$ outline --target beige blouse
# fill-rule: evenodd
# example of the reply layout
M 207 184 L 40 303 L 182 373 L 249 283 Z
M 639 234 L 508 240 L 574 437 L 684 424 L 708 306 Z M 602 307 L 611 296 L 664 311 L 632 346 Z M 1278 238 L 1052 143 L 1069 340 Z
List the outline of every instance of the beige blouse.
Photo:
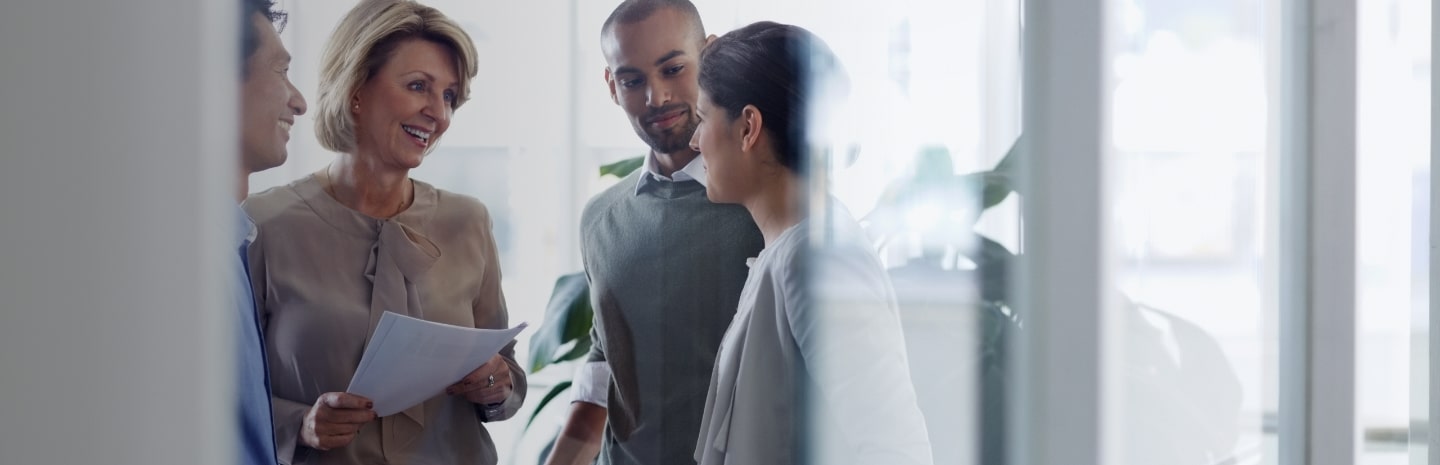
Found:
M 510 418 L 520 408 L 526 393 L 526 375 L 514 358 L 514 342 L 501 351 L 515 380 L 513 394 L 505 401 L 504 418 L 486 418 L 480 406 L 444 393 L 410 409 L 365 425 L 349 446 L 321 452 L 298 443 L 304 414 L 322 393 L 344 391 L 354 373 L 366 343 L 383 312 L 389 311 L 452 325 L 496 329 L 507 328 L 508 320 L 491 220 L 484 205 L 475 199 L 441 190 L 415 180 L 413 205 L 390 220 L 375 219 L 347 208 L 326 194 L 315 174 L 289 184 L 250 196 L 242 206 L 258 226 L 259 235 L 249 250 L 249 265 L 257 307 L 264 329 L 273 393 L 274 428 L 281 464 L 497 464 L 495 446 L 482 423 Z

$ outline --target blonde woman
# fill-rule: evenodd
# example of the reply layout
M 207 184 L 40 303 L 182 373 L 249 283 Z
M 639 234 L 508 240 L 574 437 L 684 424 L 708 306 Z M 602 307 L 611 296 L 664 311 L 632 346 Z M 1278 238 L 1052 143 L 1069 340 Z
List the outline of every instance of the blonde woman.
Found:
M 457 24 L 433 8 L 405 0 L 365 0 L 343 17 L 324 50 L 316 120 L 318 141 L 337 156 L 326 168 L 292 183 L 251 196 L 243 205 L 259 229 L 248 255 L 256 304 L 262 321 L 272 375 L 275 435 L 282 464 L 496 464 L 496 449 L 483 423 L 511 418 L 525 399 L 526 381 L 511 345 L 440 395 L 398 414 L 376 419 L 370 400 L 344 392 L 374 327 L 385 310 L 458 326 L 506 328 L 508 320 L 491 221 L 485 206 L 475 199 L 441 190 L 407 176 L 431 152 L 448 128 L 453 114 L 466 100 L 470 81 L 476 74 L 476 53 L 471 39 Z

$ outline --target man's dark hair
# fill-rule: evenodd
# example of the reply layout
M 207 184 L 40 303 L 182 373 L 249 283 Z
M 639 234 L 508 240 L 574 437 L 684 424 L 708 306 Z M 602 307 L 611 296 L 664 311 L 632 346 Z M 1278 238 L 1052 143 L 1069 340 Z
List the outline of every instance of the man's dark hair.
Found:
M 240 70 L 243 76 L 248 75 L 248 58 L 256 52 L 259 46 L 259 37 L 252 23 L 252 19 L 255 14 L 263 16 L 279 30 L 283 30 L 288 18 L 288 13 L 274 9 L 274 0 L 241 0 L 241 12 L 240 19 L 241 41 Z
M 602 25 L 601 33 L 602 38 L 609 33 L 616 24 L 631 24 L 643 21 L 662 8 L 672 8 L 681 13 L 690 20 L 697 40 L 702 40 L 706 37 L 701 19 L 697 9 L 691 1 L 687 0 L 625 0 L 616 7 Z
M 838 60 L 826 45 L 811 32 L 801 27 L 771 22 L 758 22 L 725 34 L 702 50 L 699 83 L 715 105 L 725 109 L 731 120 L 738 118 L 746 105 L 754 105 L 763 116 L 763 127 L 770 131 L 779 162 L 794 173 L 802 173 L 809 121 L 809 99 L 835 97 L 821 94 L 821 85 L 831 83 L 844 83 L 845 77 Z

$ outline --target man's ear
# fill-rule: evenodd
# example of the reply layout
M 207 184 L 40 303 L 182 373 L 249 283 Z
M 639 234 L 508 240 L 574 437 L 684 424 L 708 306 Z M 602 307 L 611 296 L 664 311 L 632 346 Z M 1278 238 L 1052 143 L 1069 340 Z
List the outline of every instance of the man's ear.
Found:
M 612 101 L 616 104 L 619 105 L 617 90 L 614 76 L 610 68 L 607 66 L 604 70 L 604 78 L 607 84 Z
M 702 50 L 712 44 L 718 37 L 714 34 L 710 34 L 705 40 L 702 46 Z
M 752 151 L 757 147 L 762 136 L 763 124 L 763 116 L 756 106 L 752 105 L 746 105 L 741 111 L 740 116 L 742 127 L 741 149 L 745 151 Z

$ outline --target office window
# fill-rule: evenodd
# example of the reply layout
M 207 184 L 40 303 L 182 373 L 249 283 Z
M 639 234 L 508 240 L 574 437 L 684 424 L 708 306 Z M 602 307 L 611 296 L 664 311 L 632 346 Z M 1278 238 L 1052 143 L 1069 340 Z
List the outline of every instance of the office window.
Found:
M 1124 355 L 1099 361 L 1120 370 L 1105 381 L 1124 388 L 1130 402 L 1103 411 L 1096 428 L 1110 420 L 1121 463 L 1278 463 L 1281 417 L 1281 253 L 1279 185 L 1291 174 L 1280 167 L 1279 117 L 1281 0 L 1118 0 L 1107 2 L 1106 44 L 1099 68 L 1108 79 L 1100 94 L 1106 113 L 1075 118 L 1106 118 L 1103 214 L 1111 279 L 1122 331 L 1107 333 Z M 862 223 L 898 293 L 913 381 L 925 414 L 937 463 L 987 463 L 1024 443 L 1003 443 L 1007 403 L 1017 400 L 1004 378 L 1019 370 L 1007 349 L 1023 315 L 990 293 L 1014 284 L 1012 274 L 994 272 L 983 251 L 1026 254 L 1025 193 L 1010 194 L 988 208 L 977 207 L 964 177 L 993 170 L 1022 135 L 1022 3 L 1018 0 L 916 0 L 894 5 L 854 0 L 697 0 L 709 32 L 718 35 L 758 19 L 800 24 L 821 36 L 841 59 L 853 84 L 849 99 L 828 128 L 828 151 L 814 177 Z M 440 0 L 429 2 L 460 22 L 476 41 L 481 59 L 471 101 L 457 113 L 449 133 L 414 177 L 485 201 L 494 216 L 512 322 L 539 323 L 555 277 L 579 270 L 578 219 L 586 200 L 616 180 L 599 176 L 598 166 L 647 152 L 605 89 L 598 36 L 613 2 L 547 1 L 506 4 Z M 1403 459 L 1428 406 L 1428 163 L 1429 3 L 1417 0 L 1360 2 L 1357 260 L 1357 411 L 1365 464 Z M 291 76 L 314 105 L 320 48 L 350 1 L 310 0 L 281 5 L 293 13 L 284 37 L 295 58 Z M 252 191 L 279 185 L 319 169 L 332 157 L 315 144 L 309 115 L 296 122 L 288 165 L 253 177 Z M 562 422 L 565 408 L 556 404 L 522 437 L 523 420 L 490 425 L 503 455 L 529 464 Z M 531 400 L 570 376 L 569 366 L 545 369 L 531 379 Z M 529 360 L 527 333 L 519 341 L 521 362 Z

